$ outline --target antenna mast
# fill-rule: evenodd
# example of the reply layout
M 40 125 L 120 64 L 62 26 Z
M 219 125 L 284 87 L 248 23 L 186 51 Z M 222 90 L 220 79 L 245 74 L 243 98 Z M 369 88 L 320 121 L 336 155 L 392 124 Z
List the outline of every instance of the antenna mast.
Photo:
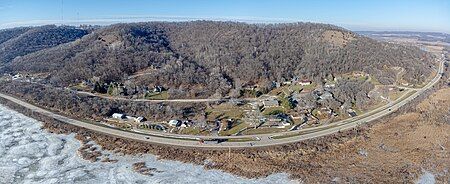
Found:
M 61 0 L 61 25 L 65 24 L 64 23 L 64 0 Z

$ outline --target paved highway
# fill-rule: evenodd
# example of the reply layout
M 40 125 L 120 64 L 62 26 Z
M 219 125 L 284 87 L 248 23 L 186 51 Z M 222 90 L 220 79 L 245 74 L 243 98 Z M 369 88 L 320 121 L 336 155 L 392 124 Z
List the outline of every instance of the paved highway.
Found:
M 8 95 L 0 93 L 0 97 L 9 100 L 26 108 L 34 112 L 42 114 L 56 119 L 62 122 L 81 127 L 98 132 L 115 136 L 156 144 L 186 147 L 192 147 L 218 149 L 260 147 L 292 143 L 313 138 L 332 134 L 344 130 L 353 128 L 361 124 L 376 120 L 393 112 L 429 89 L 439 81 L 444 68 L 444 60 L 440 62 L 437 75 L 426 85 L 422 88 L 410 90 L 396 100 L 386 105 L 364 114 L 345 120 L 318 127 L 279 133 L 254 135 L 228 136 L 206 136 L 184 135 L 180 135 L 158 132 L 144 134 L 136 132 L 126 131 L 110 127 L 103 126 L 99 124 L 89 123 L 62 116 L 45 109 L 33 105 Z M 230 140 L 221 143 L 215 144 L 199 143 L 200 139 L 226 139 Z

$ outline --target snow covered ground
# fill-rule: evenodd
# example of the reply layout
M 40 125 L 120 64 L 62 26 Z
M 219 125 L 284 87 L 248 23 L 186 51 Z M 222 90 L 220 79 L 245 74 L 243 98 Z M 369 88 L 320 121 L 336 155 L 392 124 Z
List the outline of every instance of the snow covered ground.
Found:
M 62 135 L 52 134 L 40 129 L 41 124 L 37 121 L 0 105 L 0 183 L 43 183 L 47 184 L 56 183 L 167 183 L 268 183 L 296 183 L 296 181 L 291 181 L 286 174 L 276 174 L 260 179 L 246 179 L 216 170 L 206 170 L 201 166 L 174 161 L 158 160 L 153 155 L 135 156 L 124 156 L 111 154 L 110 158 L 119 160 L 115 163 L 91 162 L 84 160 L 77 155 L 77 151 L 81 144 L 73 135 Z M 148 167 L 155 168 L 160 172 L 155 172 L 153 176 L 147 176 L 137 173 L 132 170 L 132 164 L 138 162 L 145 162 Z
M 434 184 L 436 183 L 435 176 L 431 173 L 427 171 L 424 171 L 424 172 L 416 182 L 418 184 Z

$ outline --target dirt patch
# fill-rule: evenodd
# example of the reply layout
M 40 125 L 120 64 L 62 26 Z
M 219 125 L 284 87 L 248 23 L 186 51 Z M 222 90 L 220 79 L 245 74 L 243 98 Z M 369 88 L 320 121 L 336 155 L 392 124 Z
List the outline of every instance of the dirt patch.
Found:
M 323 35 L 324 41 L 328 42 L 333 45 L 335 46 L 342 47 L 346 45 L 349 42 L 357 38 L 355 36 L 353 33 L 349 32 L 345 32 L 333 30 L 328 30 L 323 33 Z

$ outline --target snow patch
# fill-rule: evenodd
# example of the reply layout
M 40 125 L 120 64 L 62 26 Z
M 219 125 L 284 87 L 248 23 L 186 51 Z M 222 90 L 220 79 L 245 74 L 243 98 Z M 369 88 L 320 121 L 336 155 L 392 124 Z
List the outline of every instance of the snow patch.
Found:
M 434 184 L 436 183 L 435 176 L 431 173 L 427 171 L 424 171 L 424 172 L 420 177 L 416 183 L 417 184 Z

